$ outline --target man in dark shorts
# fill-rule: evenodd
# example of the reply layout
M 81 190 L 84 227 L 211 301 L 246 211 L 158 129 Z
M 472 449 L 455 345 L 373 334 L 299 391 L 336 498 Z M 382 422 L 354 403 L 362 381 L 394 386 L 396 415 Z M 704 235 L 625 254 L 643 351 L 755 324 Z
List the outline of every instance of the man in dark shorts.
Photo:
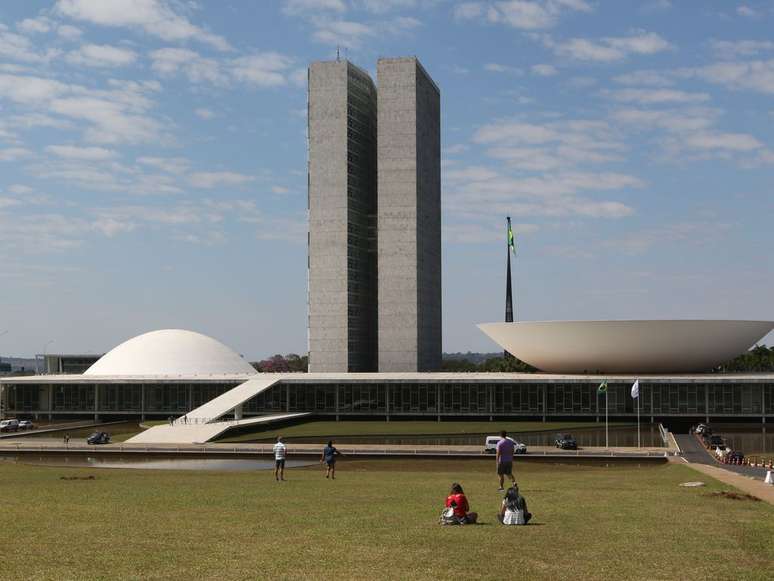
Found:
M 284 480 L 284 471 L 287 449 L 285 445 L 282 441 L 282 438 L 278 436 L 275 444 L 273 448 L 273 451 L 275 459 L 275 465 L 274 476 L 277 481 Z
M 503 490 L 504 478 L 505 474 L 509 476 L 514 487 L 516 483 L 513 473 L 512 466 L 515 446 L 513 441 L 508 438 L 505 429 L 500 434 L 500 439 L 497 444 L 496 449 L 496 460 L 497 472 L 499 479 L 499 491 Z
M 339 451 L 333 446 L 333 442 L 329 441 L 323 451 L 320 461 L 326 463 L 326 478 L 335 479 L 335 464 L 337 455 L 341 455 Z

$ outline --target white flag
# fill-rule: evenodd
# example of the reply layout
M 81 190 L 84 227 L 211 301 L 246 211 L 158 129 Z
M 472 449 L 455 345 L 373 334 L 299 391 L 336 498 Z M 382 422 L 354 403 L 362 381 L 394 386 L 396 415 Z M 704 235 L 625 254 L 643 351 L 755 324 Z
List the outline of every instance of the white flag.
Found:
M 639 397 L 639 379 L 637 379 L 634 383 L 631 389 L 631 397 L 635 399 Z

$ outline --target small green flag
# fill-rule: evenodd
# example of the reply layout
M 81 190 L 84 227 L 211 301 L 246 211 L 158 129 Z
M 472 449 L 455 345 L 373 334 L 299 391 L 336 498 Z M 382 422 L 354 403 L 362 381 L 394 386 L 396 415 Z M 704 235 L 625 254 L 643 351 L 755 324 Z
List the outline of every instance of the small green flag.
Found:
M 598 388 L 598 393 L 601 394 L 606 394 L 608 386 L 607 378 L 601 382 Z
M 515 256 L 516 252 L 515 238 L 509 221 L 508 228 L 508 246 Z

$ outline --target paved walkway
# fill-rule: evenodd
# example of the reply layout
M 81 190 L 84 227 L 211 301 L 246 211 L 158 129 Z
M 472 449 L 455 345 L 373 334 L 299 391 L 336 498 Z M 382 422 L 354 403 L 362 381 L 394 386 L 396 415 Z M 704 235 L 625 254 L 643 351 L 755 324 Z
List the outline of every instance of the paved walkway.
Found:
M 734 487 L 774 505 L 774 486 L 768 485 L 763 482 L 766 473 L 765 469 L 746 466 L 727 465 L 718 463 L 712 455 L 702 445 L 695 435 L 681 434 L 675 434 L 675 438 L 683 453 L 682 460 L 690 465 L 693 469 Z
M 674 434 L 675 438 L 679 446 L 683 453 L 683 457 L 690 463 L 714 466 L 749 477 L 761 479 L 765 478 L 766 472 L 765 468 L 739 465 L 722 464 L 717 461 L 711 452 L 710 452 L 702 445 L 697 436 L 686 434 Z

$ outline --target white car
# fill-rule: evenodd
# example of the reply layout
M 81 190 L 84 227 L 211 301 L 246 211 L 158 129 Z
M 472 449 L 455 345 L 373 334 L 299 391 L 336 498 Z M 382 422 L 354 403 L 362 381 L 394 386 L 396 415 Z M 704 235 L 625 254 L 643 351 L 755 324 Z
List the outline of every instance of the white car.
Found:
M 8 419 L 0 421 L 0 432 L 4 432 L 17 431 L 19 428 L 19 421 L 15 419 Z
M 497 445 L 500 439 L 500 436 L 487 436 L 485 441 L 484 452 L 487 453 L 495 454 Z M 527 448 L 525 444 L 517 441 L 510 437 L 506 438 L 514 443 L 514 454 L 527 454 Z
M 26 430 L 35 428 L 34 427 L 33 422 L 30 420 L 20 420 L 19 422 L 18 429 Z

